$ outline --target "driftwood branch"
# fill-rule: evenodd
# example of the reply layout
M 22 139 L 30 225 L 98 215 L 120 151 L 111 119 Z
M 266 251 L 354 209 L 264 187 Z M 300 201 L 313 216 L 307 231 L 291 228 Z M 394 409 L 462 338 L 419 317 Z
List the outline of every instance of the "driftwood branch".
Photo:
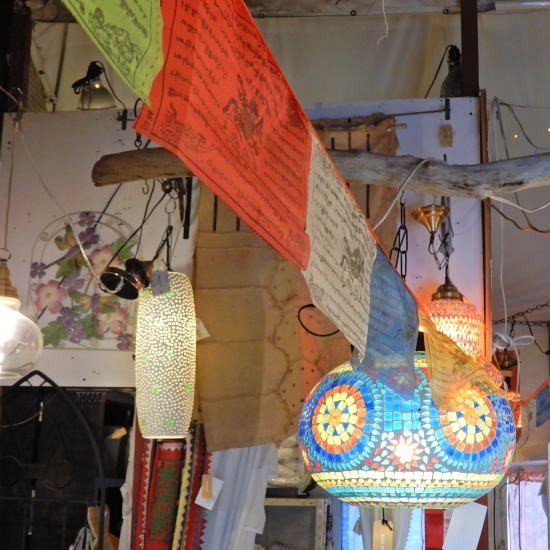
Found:
M 184 177 L 192 175 L 179 158 L 167 150 L 162 148 L 143 149 L 127 151 L 103 156 L 95 163 L 92 172 L 92 180 L 96 186 L 103 186 L 147 179 L 161 179 L 175 177 Z
M 443 196 L 466 197 L 484 199 L 492 196 L 515 192 L 535 187 L 550 186 L 550 153 L 526 157 L 522 157 L 480 165 L 449 165 L 436 160 L 430 160 L 419 169 L 409 184 L 409 189 L 422 193 Z M 130 151 L 103 156 L 93 167 L 92 178 L 96 186 L 102 186 L 146 179 L 190 176 L 191 172 L 186 168 L 179 158 L 163 148 L 155 148 Z M 398 188 L 401 183 L 420 160 L 412 156 L 393 157 L 363 152 L 331 151 L 332 156 L 345 179 L 350 182 Z
M 550 153 L 482 164 L 472 165 L 451 165 L 435 160 L 430 160 L 419 169 L 410 182 L 408 188 L 418 192 L 443 196 L 466 197 L 483 199 L 498 195 L 520 191 L 535 187 L 550 186 Z M 420 161 L 417 157 L 409 156 L 391 157 L 361 152 L 330 151 L 332 156 L 341 173 L 347 181 L 397 188 L 405 178 Z

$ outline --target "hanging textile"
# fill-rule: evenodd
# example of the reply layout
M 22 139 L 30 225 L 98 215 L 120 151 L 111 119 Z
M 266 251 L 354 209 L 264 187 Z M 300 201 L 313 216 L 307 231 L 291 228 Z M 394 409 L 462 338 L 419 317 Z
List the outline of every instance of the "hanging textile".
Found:
M 133 494 L 134 510 L 132 518 L 132 550 L 144 550 L 145 546 L 145 536 L 148 502 L 153 460 L 157 443 L 157 440 L 146 440 L 142 438 L 138 423 L 134 423 L 136 432 L 135 438 L 134 480 Z
M 163 440 L 156 445 L 150 483 L 145 534 L 145 550 L 171 550 L 177 508 L 177 503 L 179 494 L 181 473 L 183 461 L 184 445 L 183 440 Z
M 209 466 L 210 456 L 206 450 L 206 444 L 203 425 L 196 422 L 191 429 L 189 439 L 191 458 L 189 463 L 190 469 L 188 484 L 186 491 L 187 497 L 187 503 L 185 508 L 184 521 L 181 527 L 181 544 L 177 548 L 174 544 L 171 550 L 195 550 L 200 548 L 206 524 L 206 517 L 207 511 L 195 502 L 201 488 L 203 475 L 209 471 Z
M 276 476 L 277 470 L 277 452 L 273 444 L 215 452 L 212 456 L 211 474 L 225 483 L 213 509 L 208 515 L 205 533 L 202 546 L 203 550 L 223 549 L 228 550 L 253 550 L 256 534 L 262 533 L 265 522 L 264 501 L 268 478 Z
M 134 490 L 133 492 L 135 473 L 135 462 L 136 456 L 135 452 L 136 436 L 136 420 L 134 415 L 134 423 L 128 434 L 129 446 L 125 481 L 120 490 L 122 498 L 122 523 L 119 541 L 119 548 L 131 548 L 132 534 L 132 523 L 134 499 Z
M 545 501 L 546 495 L 540 493 L 545 479 L 545 471 L 536 471 L 520 470 L 509 474 L 507 489 L 508 495 L 507 504 L 509 548 L 520 548 L 532 550 L 547 550 L 549 542 L 548 537 L 548 516 L 545 510 Z

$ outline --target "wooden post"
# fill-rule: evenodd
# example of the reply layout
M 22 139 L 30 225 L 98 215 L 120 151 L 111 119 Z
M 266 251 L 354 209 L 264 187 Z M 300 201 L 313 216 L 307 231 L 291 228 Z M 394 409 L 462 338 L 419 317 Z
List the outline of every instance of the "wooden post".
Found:
M 31 43 L 32 27 L 31 13 L 30 8 L 23 6 L 15 8 L 15 1 L 0 1 L 0 85 L 8 91 L 17 95 L 16 90 L 20 88 L 24 101 L 27 98 Z M 3 93 L 0 93 L 0 112 L 12 112 L 14 108 L 13 101 Z
M 8 71 L 9 67 L 8 62 L 10 47 L 10 25 L 13 9 L 13 0 L 11 1 L 1 1 L 0 4 L 0 85 L 8 90 Z M 8 112 L 11 101 L 4 93 L 0 92 L 0 113 Z M 0 130 L 2 123 L 0 119 Z
M 492 349 L 492 272 L 491 268 L 492 262 L 491 233 L 491 203 L 490 199 L 481 200 L 482 220 L 483 278 L 484 288 L 484 315 L 485 337 L 485 355 L 490 361 Z M 480 151 L 480 163 L 485 164 L 489 162 L 488 151 L 488 128 L 487 111 L 486 90 L 481 90 L 479 97 Z M 495 518 L 488 509 L 478 545 L 478 550 L 489 550 L 489 523 L 494 524 Z M 489 503 L 496 497 L 494 491 L 490 500 L 487 494 L 476 502 L 489 507 Z M 476 18 L 476 34 L 477 32 L 477 16 Z
M 463 96 L 477 97 L 479 93 L 479 63 L 478 40 L 477 0 L 461 0 L 461 33 Z

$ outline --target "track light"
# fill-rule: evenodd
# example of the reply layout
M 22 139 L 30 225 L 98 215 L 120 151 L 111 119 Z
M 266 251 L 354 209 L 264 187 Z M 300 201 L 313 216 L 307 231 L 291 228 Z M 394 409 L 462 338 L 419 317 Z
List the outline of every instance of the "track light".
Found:
M 80 95 L 77 108 L 83 110 L 97 110 L 114 108 L 116 105 L 113 95 L 101 81 L 101 75 L 105 72 L 102 64 L 98 61 L 94 61 L 89 64 L 86 76 L 74 82 L 72 86 L 74 93 Z

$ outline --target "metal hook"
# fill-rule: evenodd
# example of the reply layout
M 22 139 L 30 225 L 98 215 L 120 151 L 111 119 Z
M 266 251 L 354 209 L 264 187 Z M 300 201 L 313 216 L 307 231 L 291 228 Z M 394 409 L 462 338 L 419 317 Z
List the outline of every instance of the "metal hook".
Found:
M 172 197 L 170 193 L 169 195 L 172 200 L 167 202 L 165 205 L 164 210 L 166 214 L 170 215 L 175 212 L 178 206 L 177 203 L 176 198 Z
M 148 195 L 150 193 L 150 189 L 149 185 L 148 180 L 144 180 L 145 183 L 144 184 L 142 187 L 142 192 L 144 195 Z

